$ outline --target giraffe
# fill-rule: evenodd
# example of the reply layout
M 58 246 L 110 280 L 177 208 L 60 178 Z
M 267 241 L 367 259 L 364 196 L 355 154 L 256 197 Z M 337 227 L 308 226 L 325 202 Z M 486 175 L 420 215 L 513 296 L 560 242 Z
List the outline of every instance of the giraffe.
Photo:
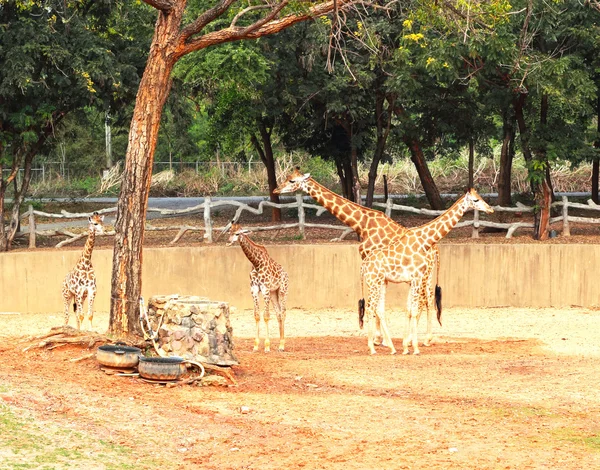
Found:
M 73 301 L 73 305 L 76 315 L 78 330 L 82 326 L 84 317 L 83 310 L 83 303 L 87 296 L 88 303 L 88 319 L 90 323 L 90 328 L 92 327 L 93 311 L 93 304 L 96 293 L 96 279 L 91 260 L 92 253 L 94 246 L 96 234 L 103 234 L 103 222 L 104 216 L 100 216 L 96 211 L 88 218 L 89 226 L 89 233 L 81 256 L 74 269 L 68 273 L 63 282 L 62 294 L 64 299 L 65 317 L 64 324 L 68 326 L 70 301 Z
M 368 208 L 348 200 L 321 185 L 307 174 L 301 173 L 297 167 L 286 180 L 273 191 L 278 194 L 295 192 L 300 190 L 308 194 L 338 219 L 357 233 L 361 241 L 358 248 L 362 261 L 373 251 L 383 248 L 403 236 L 407 229 L 390 218 L 380 211 Z M 428 320 L 426 339 L 423 345 L 430 346 L 432 338 L 432 313 L 430 309 L 435 301 L 438 321 L 441 325 L 441 289 L 437 284 L 440 276 L 436 276 L 436 285 L 434 290 L 433 279 L 434 266 L 437 266 L 437 274 L 439 274 L 439 249 L 435 243 L 427 253 L 428 266 L 422 289 L 420 293 L 420 302 L 426 307 Z M 380 293 L 379 314 L 376 318 L 377 330 L 376 336 L 384 346 L 391 346 L 379 333 L 380 316 L 385 316 L 385 286 Z M 362 329 L 362 319 L 358 324 Z
M 391 339 L 385 318 L 377 308 L 381 294 L 388 282 L 398 283 L 405 282 L 411 284 L 407 301 L 407 311 L 403 344 L 403 354 L 409 354 L 408 345 L 412 342 L 413 354 L 419 354 L 417 335 L 417 324 L 421 314 L 420 293 L 423 287 L 425 273 L 428 268 L 428 253 L 431 247 L 448 234 L 467 210 L 472 209 L 493 213 L 493 209 L 484 201 L 474 189 L 470 189 L 444 213 L 430 222 L 421 226 L 408 229 L 402 237 L 386 247 L 372 252 L 364 259 L 361 268 L 361 279 L 367 290 L 367 301 L 361 300 L 364 309 L 359 313 L 363 316 L 366 312 L 368 324 L 368 346 L 371 354 L 375 354 L 373 335 L 373 317 L 381 316 L 380 320 L 383 337 L 390 346 L 392 355 L 396 352 Z
M 259 293 L 263 295 L 264 307 L 263 318 L 266 328 L 266 336 L 264 342 L 264 352 L 270 352 L 269 321 L 270 317 L 269 306 L 271 301 L 275 308 L 279 325 L 280 341 L 278 351 L 284 351 L 285 345 L 284 327 L 286 312 L 286 300 L 289 282 L 288 275 L 279 264 L 270 257 L 265 247 L 254 242 L 246 235 L 251 231 L 242 228 L 239 224 L 232 222 L 229 231 L 229 237 L 227 247 L 238 241 L 244 253 L 253 266 L 250 276 L 251 292 L 254 303 L 254 315 L 256 323 L 256 336 L 253 350 L 258 352 L 260 339 L 260 320 Z

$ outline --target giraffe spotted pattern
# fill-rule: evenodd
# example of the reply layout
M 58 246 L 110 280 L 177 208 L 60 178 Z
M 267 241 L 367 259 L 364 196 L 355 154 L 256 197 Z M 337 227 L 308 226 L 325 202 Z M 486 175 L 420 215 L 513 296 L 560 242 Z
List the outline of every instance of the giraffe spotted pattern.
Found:
M 373 251 L 363 260 L 361 267 L 361 276 L 367 295 L 364 306 L 368 324 L 368 347 L 371 354 L 375 354 L 374 341 L 374 321 L 379 317 L 384 341 L 390 348 L 393 355 L 396 351 L 393 345 L 385 317 L 377 309 L 382 294 L 388 282 L 397 283 L 409 283 L 410 287 L 407 302 L 407 311 L 403 344 L 403 354 L 409 354 L 408 346 L 412 342 L 413 354 L 419 354 L 417 334 L 417 326 L 422 310 L 423 303 L 422 299 L 423 289 L 431 290 L 432 285 L 427 283 L 428 270 L 430 265 L 429 254 L 431 247 L 449 233 L 468 209 L 476 209 L 490 214 L 494 210 L 483 200 L 475 190 L 471 189 L 451 207 L 436 219 L 424 225 L 407 230 L 402 238 L 381 249 Z
M 339 220 L 357 233 L 360 238 L 359 253 L 363 260 L 372 252 L 383 248 L 401 239 L 406 232 L 407 228 L 399 224 L 380 211 L 368 208 L 348 200 L 321 185 L 308 175 L 301 173 L 297 167 L 292 173 L 274 192 L 278 194 L 302 191 L 308 194 Z M 427 308 L 428 326 L 428 333 L 425 345 L 429 345 L 431 340 L 432 320 L 434 301 L 434 269 L 437 265 L 437 273 L 439 273 L 439 248 L 434 243 L 427 253 L 427 268 L 424 274 L 424 281 L 419 298 L 423 308 Z M 376 340 L 386 346 L 390 346 L 382 336 L 380 332 L 380 317 L 385 316 L 385 285 L 380 293 L 379 314 L 376 318 Z M 441 295 L 440 293 L 438 309 L 438 319 L 441 311 Z M 442 293 L 440 288 L 436 285 L 435 291 Z M 359 325 L 362 329 L 362 322 L 359 318 Z
M 64 301 L 64 324 L 68 325 L 70 313 L 70 307 L 72 303 L 76 314 L 77 328 L 80 329 L 83 323 L 84 318 L 83 309 L 83 303 L 87 297 L 88 303 L 88 318 L 91 329 L 93 318 L 93 304 L 96 294 L 96 279 L 94 270 L 91 262 L 91 258 L 96 234 L 103 234 L 103 220 L 104 216 L 100 216 L 96 211 L 88 218 L 89 226 L 89 233 L 81 256 L 74 269 L 68 273 L 63 282 L 62 293 Z
M 239 224 L 233 223 L 229 231 L 229 239 L 227 244 L 231 245 L 238 241 L 244 253 L 253 266 L 250 275 L 251 294 L 254 302 L 254 315 L 256 323 L 256 336 L 253 350 L 258 352 L 260 340 L 260 315 L 259 295 L 262 295 L 264 303 L 264 310 L 262 315 L 265 325 L 266 332 L 264 342 L 264 352 L 270 352 L 269 322 L 270 318 L 270 302 L 274 306 L 278 320 L 280 337 L 279 351 L 285 351 L 285 335 L 284 328 L 286 313 L 286 301 L 289 284 L 288 274 L 283 270 L 282 266 L 270 257 L 265 247 L 254 242 L 247 236 L 248 230 L 244 230 Z

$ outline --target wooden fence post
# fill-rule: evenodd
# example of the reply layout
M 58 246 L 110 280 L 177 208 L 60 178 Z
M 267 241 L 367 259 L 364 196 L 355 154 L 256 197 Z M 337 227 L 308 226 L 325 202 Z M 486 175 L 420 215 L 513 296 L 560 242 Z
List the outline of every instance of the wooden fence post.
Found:
M 204 236 L 209 243 L 213 243 L 213 235 L 211 215 L 211 200 L 210 196 L 206 196 L 204 200 L 204 218 L 205 234 Z
M 563 196 L 562 199 L 563 205 L 562 212 L 563 220 L 562 235 L 565 236 L 570 236 L 570 229 L 568 217 L 568 200 L 567 196 Z
M 36 232 L 35 219 L 34 210 L 32 205 L 29 205 L 28 211 L 29 213 L 28 218 L 29 216 L 29 248 L 36 248 Z
M 472 238 L 479 238 L 479 226 L 480 228 L 479 219 L 479 210 L 475 209 L 474 208 L 473 221 Z
M 386 216 L 391 218 L 392 211 L 393 201 L 391 197 L 389 197 L 386 201 L 386 205 L 385 214 Z
M 298 209 L 299 231 L 302 239 L 305 239 L 305 213 L 303 205 L 303 194 L 301 193 L 297 193 L 296 196 L 296 200 L 298 207 Z

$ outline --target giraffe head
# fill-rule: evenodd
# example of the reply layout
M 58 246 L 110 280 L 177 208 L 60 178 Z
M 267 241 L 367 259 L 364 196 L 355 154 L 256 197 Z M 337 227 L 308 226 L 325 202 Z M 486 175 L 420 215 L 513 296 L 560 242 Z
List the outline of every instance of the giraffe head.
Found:
M 228 241 L 226 245 L 230 246 L 237 241 L 238 241 L 240 235 L 250 233 L 250 231 L 246 229 L 243 229 L 240 224 L 234 223 L 232 223 L 229 230 L 229 236 Z
M 104 216 L 97 213 L 99 212 L 95 212 L 88 218 L 89 226 L 90 233 L 99 234 L 103 234 L 104 232 L 103 224 Z
M 467 205 L 467 209 L 476 209 L 480 211 L 483 211 L 487 213 L 492 213 L 494 212 L 493 208 L 486 203 L 477 192 L 475 189 L 471 188 L 467 192 L 464 197 Z
M 273 191 L 276 194 L 290 193 L 298 191 L 303 191 L 308 192 L 303 184 L 311 177 L 309 173 L 304 174 L 300 172 L 298 166 L 288 178 Z

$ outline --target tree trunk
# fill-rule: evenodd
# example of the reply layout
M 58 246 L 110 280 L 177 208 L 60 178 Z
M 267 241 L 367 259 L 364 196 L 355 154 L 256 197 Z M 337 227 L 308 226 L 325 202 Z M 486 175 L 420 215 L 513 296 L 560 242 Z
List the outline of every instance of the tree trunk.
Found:
M 469 148 L 468 174 L 468 188 L 473 188 L 474 186 L 474 142 L 472 138 L 469 138 L 468 148 Z
M 592 195 L 592 201 L 597 204 L 599 203 L 599 188 L 600 166 L 600 157 L 595 157 L 592 163 L 592 186 L 591 190 L 592 192 L 591 197 Z
M 551 191 L 549 186 L 544 179 L 541 184 L 541 191 L 536 194 L 536 205 L 540 208 L 536 212 L 536 216 L 534 220 L 534 239 L 542 241 L 548 239 L 549 235 L 548 232 L 550 216 L 551 198 Z
M 31 180 L 31 170 L 33 158 L 37 153 L 37 149 L 32 149 L 25 155 L 23 178 L 20 189 L 18 183 L 18 178 L 14 178 L 14 191 L 13 204 L 11 212 L 11 220 L 8 233 L 6 235 L 6 252 L 10 249 L 16 235 L 20 227 L 20 208 L 23 201 Z M 42 140 L 45 141 L 47 137 L 43 137 Z
M 426 160 L 424 156 L 420 142 L 415 137 L 405 134 L 402 138 L 404 142 L 409 148 L 411 155 L 411 160 L 415 166 L 428 201 L 432 209 L 437 210 L 443 210 L 445 207 L 438 190 L 429 170 Z M 390 105 L 396 115 L 406 123 L 410 123 L 410 120 L 401 104 L 394 104 L 396 100 L 391 100 Z
M 593 202 L 597 204 L 599 203 L 599 189 L 600 167 L 600 157 L 596 156 L 593 160 L 592 165 L 592 185 L 591 194 Z M 597 131 L 600 135 L 600 94 L 597 98 Z M 600 137 L 594 141 L 594 146 L 600 153 Z
M 545 167 L 542 173 L 535 166 L 544 160 L 539 160 L 541 153 L 537 149 L 536 158 L 534 159 L 529 143 L 530 135 L 529 129 L 526 123 L 523 110 L 527 94 L 521 93 L 514 103 L 515 115 L 520 131 L 522 152 L 525 159 L 528 164 L 531 188 L 537 208 L 534 212 L 534 239 L 543 240 L 547 235 L 547 229 L 550 213 L 550 205 L 547 200 L 551 200 L 551 189 L 547 182 L 547 175 Z M 540 119 L 544 119 L 542 113 Z
M 277 187 L 276 171 L 271 138 L 271 131 L 267 129 L 265 122 L 261 119 L 258 119 L 257 122 L 261 138 L 260 143 L 254 134 L 251 136 L 251 140 L 262 161 L 266 168 L 267 172 L 270 200 L 274 203 L 279 204 L 280 202 L 279 194 L 274 194 L 273 192 Z M 277 222 L 281 221 L 281 209 L 273 207 L 271 219 L 273 222 Z
M 420 144 L 416 139 L 405 137 L 404 141 L 409 148 L 411 155 L 411 160 L 414 164 L 416 168 L 422 185 L 431 208 L 435 210 L 443 210 L 445 207 L 438 190 L 429 170 L 427 163 Z
M 498 182 L 498 205 L 508 207 L 512 206 L 512 190 L 511 186 L 512 164 L 514 157 L 514 145 L 515 137 L 514 116 L 508 108 L 503 112 L 503 135 L 500 158 Z
M 387 141 L 391 127 L 391 112 L 384 113 L 385 94 L 379 92 L 376 96 L 376 108 L 375 110 L 377 138 L 376 147 L 370 167 L 368 177 L 368 186 L 365 205 L 372 208 L 375 189 L 375 184 L 378 172 L 378 167 L 384 155 Z M 393 106 L 393 100 L 390 105 L 390 110 Z
M 141 335 L 139 320 L 139 303 L 142 286 L 142 254 L 147 205 L 152 173 L 154 152 L 156 145 L 162 111 L 171 86 L 170 75 L 175 62 L 173 46 L 182 17 L 183 6 L 178 3 L 167 15 L 160 11 L 147 63 L 139 88 L 131 124 L 120 195 L 118 201 L 115 228 L 109 333 L 121 337 L 132 335 Z
M 361 189 L 359 177 L 358 172 L 358 150 L 354 144 L 352 144 L 351 157 L 351 166 L 352 188 L 352 200 L 360 205 L 362 203 L 361 196 Z

